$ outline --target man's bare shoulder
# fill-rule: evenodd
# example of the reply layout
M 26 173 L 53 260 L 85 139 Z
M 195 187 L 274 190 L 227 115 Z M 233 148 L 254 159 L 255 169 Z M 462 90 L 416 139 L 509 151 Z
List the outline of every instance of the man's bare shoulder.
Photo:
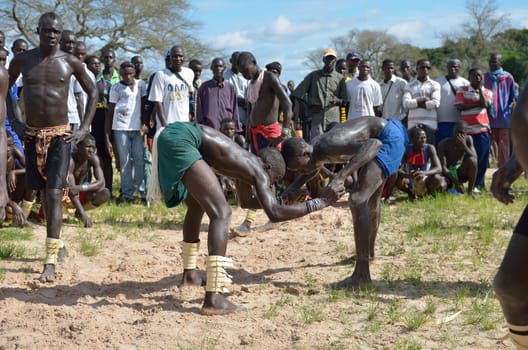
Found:
M 98 156 L 94 154 L 88 158 L 89 165 L 93 167 L 94 168 L 96 168 L 100 166 L 100 161 Z

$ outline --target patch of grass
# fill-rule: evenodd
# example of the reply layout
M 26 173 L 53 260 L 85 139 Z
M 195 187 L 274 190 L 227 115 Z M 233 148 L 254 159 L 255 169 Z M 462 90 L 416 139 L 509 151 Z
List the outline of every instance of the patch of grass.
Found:
M 374 304 L 370 304 L 368 307 L 367 314 L 367 321 L 372 321 L 378 316 L 380 312 L 380 308 L 378 303 Z
M 344 350 L 348 349 L 347 345 L 342 342 L 343 341 L 337 340 L 335 341 L 333 341 L 323 348 L 323 349 L 334 350 Z
M 405 325 L 409 331 L 413 331 L 416 330 L 425 324 L 428 318 L 428 316 L 424 311 L 415 309 L 411 309 L 403 316 L 403 320 Z
M 391 300 L 387 313 L 388 318 L 390 322 L 390 324 L 395 324 L 401 320 L 401 316 L 400 303 L 398 299 L 395 298 Z
M 186 345 L 178 344 L 176 345 L 176 349 L 181 350 L 212 350 L 216 349 L 217 344 L 218 340 L 210 338 L 211 337 L 207 337 L 203 339 L 202 339 L 199 345 Z
M 85 256 L 93 256 L 97 255 L 104 246 L 104 244 L 102 240 L 86 233 L 80 235 L 79 246 L 79 252 Z
M 425 315 L 432 315 L 436 312 L 437 308 L 434 302 L 431 298 L 428 298 L 426 302 L 426 305 L 424 310 L 423 311 Z
M 306 325 L 313 324 L 313 323 L 321 321 L 323 319 L 323 315 L 322 311 L 316 308 L 308 307 L 304 307 L 303 310 L 303 318 L 304 322 Z
M 494 316 L 497 310 L 497 306 L 495 301 L 494 301 L 486 295 L 484 298 L 477 298 L 472 300 L 469 308 L 465 314 L 467 322 L 471 324 L 476 324 L 480 325 L 483 329 L 488 330 L 496 329 L 497 321 Z
M 339 289 L 329 288 L 328 290 L 328 294 L 326 298 L 326 301 L 331 302 L 336 302 L 338 301 L 346 298 L 346 291 L 343 289 Z
M 454 301 L 455 307 L 457 310 L 462 308 L 464 304 L 465 299 L 470 297 L 471 293 L 471 289 L 469 287 L 465 287 L 456 291 L 454 296 L 451 299 Z
M 4 269 L 0 269 L 0 281 L 3 281 L 5 279 L 6 271 Z
M 396 350 L 420 350 L 423 348 L 421 344 L 416 340 L 412 338 L 408 339 L 405 339 L 401 341 L 398 342 L 394 348 Z
M 186 210 L 186 206 L 183 204 L 175 208 L 168 208 L 163 204 L 155 204 L 150 207 L 138 204 L 131 204 L 117 205 L 113 203 L 109 203 L 93 211 L 92 218 L 96 221 L 101 221 L 110 224 L 124 224 L 139 228 L 159 228 L 160 226 L 181 225 L 183 222 Z
M 385 264 L 387 265 L 384 265 L 381 274 L 381 278 L 385 281 L 390 282 L 395 279 L 396 279 L 396 269 L 393 265 L 389 264 Z
M 26 247 L 13 242 L 7 241 L 8 242 L 2 241 L 4 242 L 0 242 L 0 259 L 20 258 L 25 256 L 27 251 Z
M 17 240 L 30 240 L 32 236 L 31 230 L 28 228 L 4 227 L 0 232 L 0 241 Z
M 312 275 L 308 273 L 306 274 L 305 275 L 305 282 L 308 288 L 315 288 L 317 284 L 317 282 L 316 278 Z
M 290 302 L 290 298 L 282 296 L 280 300 L 277 301 L 273 304 L 269 308 L 264 315 L 265 318 L 270 319 L 276 316 L 282 307 Z

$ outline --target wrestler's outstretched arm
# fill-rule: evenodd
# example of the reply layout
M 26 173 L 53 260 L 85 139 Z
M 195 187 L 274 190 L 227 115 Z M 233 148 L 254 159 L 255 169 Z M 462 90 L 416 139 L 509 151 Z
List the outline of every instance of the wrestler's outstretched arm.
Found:
M 263 179 L 257 179 L 256 183 L 254 185 L 257 198 L 269 218 L 273 222 L 278 222 L 293 219 L 324 208 L 334 202 L 343 194 L 345 190 L 344 186 L 339 186 L 329 187 L 322 197 L 296 204 L 288 205 L 281 205 L 276 198 L 275 194 L 267 184 Z

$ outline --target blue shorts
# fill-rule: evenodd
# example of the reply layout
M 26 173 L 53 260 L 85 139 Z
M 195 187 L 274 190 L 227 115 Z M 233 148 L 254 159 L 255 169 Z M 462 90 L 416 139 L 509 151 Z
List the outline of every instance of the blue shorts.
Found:
M 397 171 L 400 166 L 406 147 L 409 141 L 406 130 L 400 120 L 392 119 L 388 119 L 385 127 L 378 138 L 382 142 L 382 146 L 375 157 L 383 171 L 386 178 L 397 172 Z

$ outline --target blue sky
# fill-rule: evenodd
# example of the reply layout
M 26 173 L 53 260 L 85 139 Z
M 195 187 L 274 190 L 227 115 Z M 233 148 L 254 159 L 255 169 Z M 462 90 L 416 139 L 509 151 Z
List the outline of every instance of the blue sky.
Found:
M 310 71 L 304 64 L 307 53 L 311 50 L 329 46 L 331 38 L 344 35 L 351 29 L 386 31 L 395 36 L 402 42 L 425 48 L 437 47 L 441 45 L 439 34 L 462 30 L 460 24 L 469 20 L 464 0 L 419 1 L 415 0 L 398 1 L 374 0 L 336 1 L 297 0 L 272 0 L 262 1 L 240 0 L 189 0 L 192 7 L 191 19 L 203 24 L 197 35 L 203 41 L 216 49 L 222 50 L 228 54 L 236 50 L 252 51 L 261 67 L 275 59 L 283 64 L 282 81 L 294 80 L 296 84 Z M 528 28 L 528 7 L 525 0 L 498 0 L 499 9 L 508 15 L 513 28 Z

